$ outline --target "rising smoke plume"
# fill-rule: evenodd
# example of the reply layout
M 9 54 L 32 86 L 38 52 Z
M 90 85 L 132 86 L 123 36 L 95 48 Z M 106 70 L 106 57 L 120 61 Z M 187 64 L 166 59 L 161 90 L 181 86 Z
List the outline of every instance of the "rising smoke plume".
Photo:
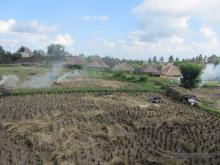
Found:
M 73 72 L 68 72 L 59 77 L 56 82 L 59 83 L 61 83 L 68 80 L 68 79 L 77 78 L 81 78 L 82 77 L 81 73 L 77 70 Z
M 2 86 L 10 88 L 16 88 L 18 84 L 19 80 L 19 78 L 15 75 L 4 75 L 3 77 L 2 75 L 2 80 L 0 80 L 0 86 Z
M 55 83 L 61 83 L 69 80 L 75 78 L 79 78 L 83 76 L 78 71 L 63 73 L 65 74 L 60 75 L 59 70 L 63 65 L 64 64 L 54 64 L 49 72 L 46 73 L 42 75 L 37 75 L 33 77 L 29 80 L 27 80 L 23 82 L 18 82 L 20 81 L 19 78 L 15 75 L 6 75 L 2 77 L 2 80 L 0 80 L 0 85 L 5 87 L 16 88 L 46 88 L 51 86 Z
M 202 81 L 203 85 L 206 81 L 220 81 L 220 65 L 208 64 L 203 72 L 202 77 L 201 75 Z
M 23 82 L 19 82 L 19 78 L 15 75 L 6 75 L 2 77 L 2 80 L 0 80 L 0 85 L 2 85 L 6 87 L 15 88 L 46 88 L 51 86 L 55 83 L 61 83 L 65 81 L 67 81 L 74 78 L 78 78 L 82 77 L 81 73 L 78 71 L 63 73 L 65 74 L 60 75 L 59 70 L 62 68 L 63 64 L 54 64 L 52 67 L 51 71 L 48 72 L 42 75 L 37 75 L 33 77 L 29 80 L 27 80 Z
M 43 88 L 50 87 L 55 81 L 56 83 L 56 80 L 59 76 L 59 70 L 62 68 L 63 64 L 64 63 L 60 63 L 58 64 L 53 64 L 52 67 L 51 71 L 48 72 L 42 75 L 35 76 L 29 80 L 25 81 L 20 84 L 20 88 Z

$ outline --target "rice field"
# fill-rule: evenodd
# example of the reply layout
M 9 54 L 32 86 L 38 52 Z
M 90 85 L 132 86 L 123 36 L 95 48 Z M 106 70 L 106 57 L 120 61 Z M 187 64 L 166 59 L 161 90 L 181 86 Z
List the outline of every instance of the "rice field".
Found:
M 173 165 L 182 164 L 220 164 L 220 128 L 219 130 L 220 119 L 213 115 L 193 107 L 171 101 L 163 95 L 160 104 L 153 104 L 148 101 L 149 96 L 155 95 L 155 93 L 142 94 L 134 93 L 130 94 L 120 93 L 93 93 L 69 94 L 43 94 L 5 97 L 0 99 L 0 165 L 22 165 L 26 164 L 31 165 L 93 165 L 132 165 L 161 164 Z

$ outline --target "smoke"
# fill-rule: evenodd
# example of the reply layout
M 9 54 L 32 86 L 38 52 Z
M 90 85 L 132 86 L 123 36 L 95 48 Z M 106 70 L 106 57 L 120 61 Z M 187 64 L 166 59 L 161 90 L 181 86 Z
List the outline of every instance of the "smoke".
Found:
M 6 87 L 15 88 L 46 88 L 51 86 L 55 83 L 60 83 L 75 78 L 80 78 L 82 77 L 81 73 L 77 70 L 73 72 L 67 72 L 60 76 L 60 75 L 59 71 L 62 69 L 63 63 L 59 63 L 61 64 L 56 64 L 52 65 L 52 67 L 50 71 L 42 75 L 38 75 L 34 76 L 29 80 L 23 81 L 24 82 L 19 82 L 19 78 L 15 75 L 6 75 L 2 77 L 2 80 L 0 80 L 0 85 L 2 85 Z
M 59 83 L 66 81 L 69 79 L 74 78 L 81 78 L 82 76 L 78 70 L 74 71 L 76 72 L 68 72 L 61 76 L 60 76 L 56 82 Z
M 2 78 L 1 82 L 0 80 L 0 85 L 11 88 L 13 88 L 17 87 L 18 81 L 19 83 L 19 78 L 15 75 L 4 75 Z
M 220 81 L 220 65 L 219 65 L 210 64 L 206 65 L 206 67 L 201 77 L 202 79 L 202 83 L 205 83 L 207 81 Z
M 52 67 L 51 71 L 47 72 L 46 74 L 39 76 L 35 76 L 29 80 L 25 81 L 24 82 L 20 84 L 20 88 L 43 88 L 50 87 L 54 82 L 55 84 L 57 77 L 58 79 L 59 74 L 59 70 L 62 68 L 63 64 L 61 63 L 59 64 L 54 64 Z

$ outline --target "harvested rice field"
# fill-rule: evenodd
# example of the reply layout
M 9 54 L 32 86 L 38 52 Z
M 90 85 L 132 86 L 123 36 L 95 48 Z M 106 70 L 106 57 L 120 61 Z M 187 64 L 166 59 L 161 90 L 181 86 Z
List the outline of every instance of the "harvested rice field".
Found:
M 220 118 L 194 107 L 171 101 L 163 95 L 160 104 L 153 104 L 148 101 L 149 96 L 156 94 L 132 94 L 114 93 L 112 94 L 57 94 L 25 96 L 15 96 L 5 97 L 0 99 L 0 164 L 3 165 L 102 165 L 136 165 L 159 164 L 169 165 L 194 164 L 220 164 Z

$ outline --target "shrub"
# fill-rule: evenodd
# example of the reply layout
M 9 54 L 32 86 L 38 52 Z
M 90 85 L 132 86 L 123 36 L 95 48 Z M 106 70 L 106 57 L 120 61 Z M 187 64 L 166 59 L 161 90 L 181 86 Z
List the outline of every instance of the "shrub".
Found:
M 65 65 L 64 68 L 71 69 L 79 69 L 79 70 L 83 68 L 83 66 L 81 65 Z
M 113 78 L 117 80 L 123 81 L 127 81 L 128 79 L 127 73 L 123 71 L 117 71 L 119 72 L 115 72 L 113 75 Z
M 140 76 L 139 81 L 140 82 L 147 82 L 148 81 L 148 77 L 144 76 Z
M 201 81 L 200 76 L 202 72 L 202 66 L 198 64 L 190 63 L 183 63 L 178 66 L 180 66 L 181 74 L 182 72 L 181 85 L 183 87 L 189 89 L 197 87 L 200 82 Z

